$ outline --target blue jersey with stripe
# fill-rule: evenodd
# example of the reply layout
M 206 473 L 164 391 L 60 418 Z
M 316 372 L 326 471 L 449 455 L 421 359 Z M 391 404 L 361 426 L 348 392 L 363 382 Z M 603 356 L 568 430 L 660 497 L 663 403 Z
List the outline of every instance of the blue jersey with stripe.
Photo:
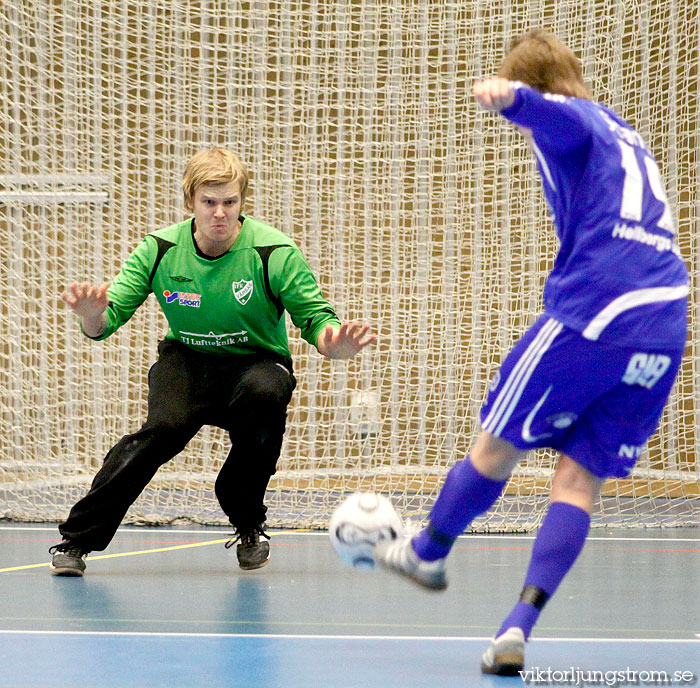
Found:
M 675 240 L 675 228 L 657 163 L 639 134 L 610 110 L 587 100 L 543 93 L 514 81 L 514 103 L 501 112 L 509 121 L 532 130 L 532 145 L 555 228 L 561 245 L 544 290 L 544 312 L 588 338 L 626 346 L 682 346 L 686 336 L 688 273 Z

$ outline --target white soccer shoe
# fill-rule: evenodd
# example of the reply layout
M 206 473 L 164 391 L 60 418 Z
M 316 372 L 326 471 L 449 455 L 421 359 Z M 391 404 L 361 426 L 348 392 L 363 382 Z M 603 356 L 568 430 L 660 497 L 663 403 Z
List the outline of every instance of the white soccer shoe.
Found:
M 525 639 L 523 631 L 518 627 L 510 627 L 498 637 L 493 639 L 490 646 L 482 656 L 481 665 L 481 673 L 505 676 L 518 676 L 524 665 L 524 659 Z
M 414 533 L 406 533 L 393 540 L 382 540 L 375 545 L 373 552 L 375 561 L 385 568 L 404 576 L 426 589 L 434 591 L 440 591 L 447 588 L 447 582 L 445 574 L 445 558 L 430 562 L 420 559 L 414 550 L 411 543 Z

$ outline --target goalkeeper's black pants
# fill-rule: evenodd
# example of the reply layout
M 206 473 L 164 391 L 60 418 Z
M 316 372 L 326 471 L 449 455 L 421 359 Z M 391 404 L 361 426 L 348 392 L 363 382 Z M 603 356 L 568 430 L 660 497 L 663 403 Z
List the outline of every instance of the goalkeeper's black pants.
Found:
M 231 449 L 217 477 L 215 492 L 220 505 L 234 527 L 244 529 L 264 523 L 267 509 L 264 503 L 265 490 L 276 469 L 285 429 L 287 407 L 296 384 L 290 359 L 271 355 L 220 355 L 201 353 L 172 340 L 160 342 L 158 359 L 149 372 L 148 417 L 138 432 L 123 437 L 108 453 L 87 494 L 74 505 L 66 521 L 58 527 L 62 536 L 86 551 L 102 550 L 106 548 L 130 507 L 154 476 L 159 467 L 180 453 L 203 425 L 215 425 L 228 431 L 231 441 Z

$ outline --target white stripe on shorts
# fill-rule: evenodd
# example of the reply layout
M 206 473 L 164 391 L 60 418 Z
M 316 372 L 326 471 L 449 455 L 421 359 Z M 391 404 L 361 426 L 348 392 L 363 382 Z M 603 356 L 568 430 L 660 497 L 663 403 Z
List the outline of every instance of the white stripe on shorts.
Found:
M 483 423 L 483 427 L 490 432 L 495 423 L 497 423 L 503 412 L 504 405 L 507 404 L 511 396 L 513 386 L 516 385 L 520 378 L 521 370 L 525 368 L 532 357 L 536 354 L 537 350 L 541 345 L 542 340 L 546 338 L 550 330 L 558 324 L 554 319 L 549 319 L 543 326 L 514 367 L 504 384 L 489 414 Z
M 563 328 L 562 324 L 555 320 L 550 318 L 543 326 L 514 367 L 503 386 L 490 412 L 482 425 L 483 429 L 498 437 L 503 430 L 520 398 L 527 383 L 542 357 L 553 341 Z

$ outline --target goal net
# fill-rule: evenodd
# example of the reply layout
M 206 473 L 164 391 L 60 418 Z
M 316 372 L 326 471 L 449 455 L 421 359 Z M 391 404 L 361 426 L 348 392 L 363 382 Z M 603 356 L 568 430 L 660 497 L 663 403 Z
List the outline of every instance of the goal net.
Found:
M 108 282 L 144 234 L 187 217 L 178 187 L 186 160 L 199 148 L 217 144 L 236 150 L 252 171 L 247 213 L 287 232 L 301 247 L 340 318 L 367 321 L 379 335 L 376 346 L 349 362 L 328 362 L 289 329 L 299 386 L 291 404 L 283 452 L 268 492 L 269 526 L 324 527 L 336 503 L 351 490 L 379 491 L 390 496 L 405 517 L 424 518 L 450 466 L 465 455 L 478 430 L 478 412 L 491 378 L 507 351 L 540 313 L 542 288 L 557 249 L 533 160 L 510 126 L 479 110 L 469 92 L 473 80 L 493 74 L 512 38 L 536 26 L 546 26 L 566 40 L 581 58 L 593 94 L 635 125 L 657 154 L 679 229 L 680 247 L 694 278 L 698 273 L 698 37 L 700 0 L 644 2 L 388 0 L 136 0 L 8 0 L 0 5 L 0 275 L 0 516 L 22 520 L 61 520 L 89 485 L 110 446 L 145 419 L 146 375 L 166 326 L 152 296 L 122 330 L 101 344 L 87 340 L 58 294 L 72 281 Z M 658 431 L 628 479 L 609 482 L 594 517 L 597 526 L 700 524 L 698 305 L 693 291 L 687 357 Z M 130 522 L 155 523 L 185 518 L 204 523 L 224 523 L 212 484 L 229 447 L 224 432 L 205 426 L 182 454 L 163 467 L 127 515 Z M 556 456 L 544 450 L 532 454 L 516 472 L 495 508 L 472 526 L 480 530 L 528 530 L 540 524 Z

